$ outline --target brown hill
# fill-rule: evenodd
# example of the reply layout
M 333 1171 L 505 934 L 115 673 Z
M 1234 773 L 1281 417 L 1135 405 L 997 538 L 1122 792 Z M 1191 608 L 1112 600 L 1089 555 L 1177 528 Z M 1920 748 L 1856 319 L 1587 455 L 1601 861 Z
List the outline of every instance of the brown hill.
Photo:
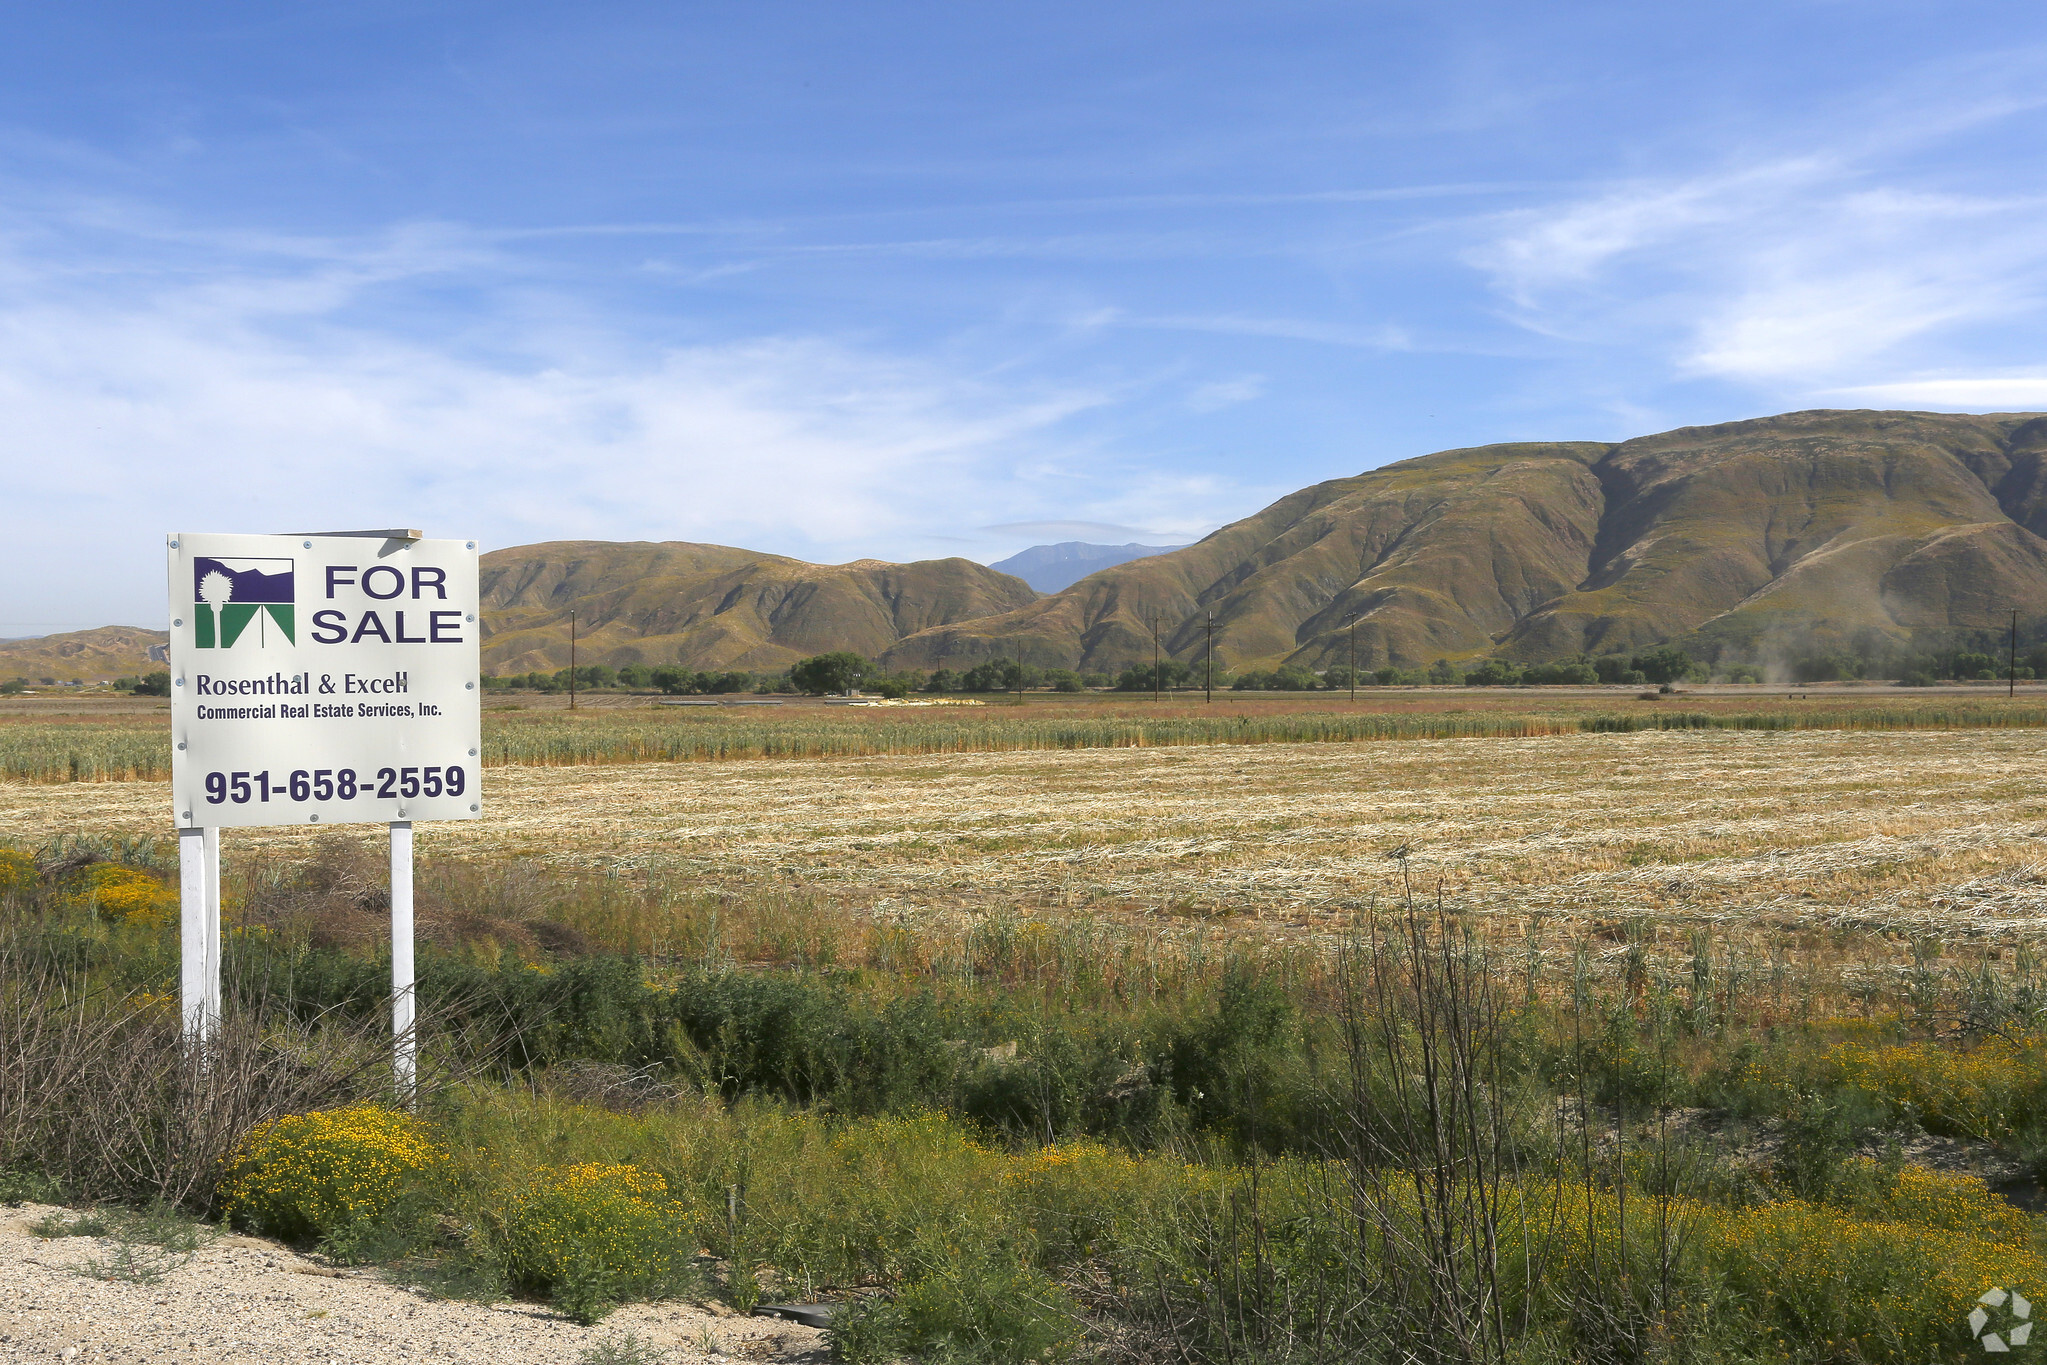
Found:
M 1673 432 L 1620 443 L 1513 444 L 1442 452 L 1304 489 L 1184 550 L 1106 569 L 1059 593 L 994 617 L 932 627 L 905 638 L 884 656 L 895 666 L 955 666 L 1002 654 L 1048 665 L 1112 668 L 1150 657 L 1154 619 L 1170 656 L 1196 659 L 1212 617 L 1217 657 L 1234 667 L 1347 662 L 1350 620 L 1355 616 L 1358 663 L 1410 666 L 1495 653 L 1528 659 L 1629 649 L 1671 640 L 1756 657 L 1873 628 L 1901 638 L 1919 630 L 1994 627 L 2010 607 L 2047 603 L 2047 417 L 1817 411 Z
M 559 669 L 569 663 L 569 612 L 576 612 L 579 662 L 679 664 L 698 669 L 779 669 L 807 655 L 842 649 L 877 657 L 909 633 L 1020 608 L 1038 597 L 1023 581 L 960 558 L 897 564 L 869 560 L 831 567 L 728 547 L 680 542 L 553 542 L 487 553 L 482 559 L 485 670 L 506 673 Z
M 111 626 L 42 637 L 0 642 L 0 680 L 16 677 L 88 682 L 109 681 L 122 676 L 137 676 L 166 667 L 167 632 L 120 626 Z

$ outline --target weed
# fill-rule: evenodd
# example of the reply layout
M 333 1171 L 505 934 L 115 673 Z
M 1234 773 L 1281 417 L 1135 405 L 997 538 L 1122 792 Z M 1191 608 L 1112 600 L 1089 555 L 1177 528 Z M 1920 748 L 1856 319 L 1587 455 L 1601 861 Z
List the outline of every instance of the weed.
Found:
M 578 1247 L 563 1254 L 553 1272 L 549 1297 L 554 1306 L 566 1316 L 583 1325 L 591 1325 L 608 1315 L 628 1292 L 622 1270 L 600 1254 Z
M 755 1267 L 743 1244 L 735 1247 L 733 1260 L 729 1264 L 722 1289 L 722 1298 L 740 1313 L 751 1313 L 765 1298 Z
M 191 1257 L 147 1245 L 119 1242 L 114 1247 L 112 1256 L 107 1260 L 89 1259 L 80 1267 L 79 1273 L 88 1278 L 144 1286 L 152 1286 L 162 1281 L 169 1273 L 185 1264 Z
M 318 1250 L 336 1263 L 353 1265 L 395 1263 L 426 1249 L 435 1239 L 432 1204 L 419 1190 L 411 1190 L 373 1216 L 359 1217 L 329 1229 L 317 1242 Z
M 211 1242 L 219 1234 L 215 1228 L 194 1220 L 175 1207 L 160 1200 L 153 1200 L 141 1206 L 114 1210 L 107 1215 L 111 1235 L 127 1243 L 154 1248 L 172 1255 L 189 1256 Z
M 70 1237 L 100 1237 L 108 1235 L 111 1230 L 107 1217 L 96 1211 L 88 1211 L 68 1220 L 62 1212 L 53 1212 L 45 1215 L 29 1225 L 31 1235 L 43 1240 L 52 1240 Z
M 607 1338 L 585 1349 L 577 1358 L 577 1365 L 654 1365 L 667 1358 L 667 1352 L 630 1332 L 620 1337 Z
M 847 1365 L 886 1365 L 901 1358 L 911 1337 L 911 1326 L 906 1315 L 888 1298 L 881 1296 L 864 1296 L 841 1307 L 834 1313 L 826 1334 L 833 1357 Z
M 514 1283 L 528 1292 L 547 1297 L 564 1313 L 580 1322 L 595 1322 L 624 1300 L 672 1292 L 690 1277 L 688 1236 L 661 1176 L 625 1163 L 587 1162 L 539 1172 L 503 1221 L 503 1254 Z
M 486 1304 L 501 1302 L 510 1296 L 511 1288 L 505 1271 L 498 1257 L 458 1246 L 436 1255 L 410 1256 L 389 1267 L 388 1273 L 397 1281 L 425 1291 L 440 1298 Z
M 1795 1196 L 1816 1203 L 1826 1203 L 1833 1193 L 1842 1164 L 1852 1155 L 1866 1126 L 1858 1122 L 1852 1096 L 1828 1096 L 1800 1090 L 1784 1110 L 1779 1127 L 1779 1146 L 1775 1162 L 1775 1173 Z
M 960 1247 L 956 1257 L 936 1260 L 924 1274 L 899 1286 L 891 1303 L 854 1314 L 860 1320 L 843 1333 L 833 1324 L 834 1349 L 843 1341 L 870 1362 L 901 1354 L 928 1360 L 1007 1362 L 1065 1359 L 1079 1345 L 1081 1318 L 1067 1293 L 1041 1272 L 1005 1257 L 1000 1247 Z
M 62 1191 L 56 1182 L 37 1170 L 18 1167 L 0 1167 L 0 1204 L 13 1205 L 28 1203 L 56 1203 L 62 1198 Z

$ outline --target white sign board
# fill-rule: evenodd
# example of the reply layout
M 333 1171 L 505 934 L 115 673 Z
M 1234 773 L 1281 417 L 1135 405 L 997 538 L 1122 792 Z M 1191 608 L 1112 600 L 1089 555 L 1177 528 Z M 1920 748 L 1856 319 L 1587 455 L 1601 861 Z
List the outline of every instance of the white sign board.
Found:
M 351 535 L 249 535 L 180 533 L 169 536 L 174 818 L 180 828 L 466 819 L 481 813 L 478 554 L 474 542 Z

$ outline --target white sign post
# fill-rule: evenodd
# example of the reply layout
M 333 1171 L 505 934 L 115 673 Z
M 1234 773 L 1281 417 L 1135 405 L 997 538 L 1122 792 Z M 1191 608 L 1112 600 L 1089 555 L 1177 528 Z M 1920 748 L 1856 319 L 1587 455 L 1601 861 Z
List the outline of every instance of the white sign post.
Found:
M 476 819 L 481 811 L 478 552 L 474 541 L 428 540 L 415 530 L 282 535 L 174 534 L 169 537 L 174 811 L 181 852 L 181 1005 L 186 1034 L 202 1046 L 220 1020 L 219 832 L 220 828 L 382 822 L 390 827 L 394 1062 L 400 1093 L 410 1095 L 416 1075 L 411 830 L 415 820 Z

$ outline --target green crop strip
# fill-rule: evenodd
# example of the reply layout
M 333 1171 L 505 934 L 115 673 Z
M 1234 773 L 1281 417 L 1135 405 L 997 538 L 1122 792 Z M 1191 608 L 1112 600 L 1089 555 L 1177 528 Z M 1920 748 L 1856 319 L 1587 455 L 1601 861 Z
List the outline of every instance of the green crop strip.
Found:
M 1966 702 L 1952 705 L 1896 705 L 1713 712 L 1642 711 L 1605 714 L 1517 712 L 1307 713 L 1143 718 L 1017 717 L 929 720 L 881 718 L 757 720 L 695 719 L 486 719 L 484 758 L 487 766 L 568 766 L 623 763 L 1040 751 L 1265 743 L 1356 743 L 1406 740 L 1532 737 L 1659 730 L 1919 730 L 2047 728 L 2047 705 Z M 0 778 L 43 783 L 159 780 L 169 775 L 170 743 L 165 729 L 28 723 L 0 727 Z

